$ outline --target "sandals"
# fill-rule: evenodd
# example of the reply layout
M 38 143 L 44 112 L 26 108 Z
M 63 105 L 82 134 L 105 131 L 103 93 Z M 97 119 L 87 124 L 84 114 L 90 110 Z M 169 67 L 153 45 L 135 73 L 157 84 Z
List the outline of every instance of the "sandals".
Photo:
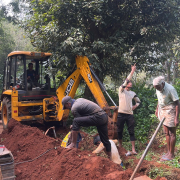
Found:
M 137 152 L 135 151 L 129 151 L 124 155 L 128 156 L 133 155 L 137 155 Z
M 135 151 L 132 151 L 131 153 L 132 155 L 136 155 L 139 154 Z
M 131 152 L 129 151 L 124 155 L 129 156 L 131 155 Z
M 172 159 L 171 158 L 163 157 L 160 159 L 161 162 L 166 161 L 171 161 Z

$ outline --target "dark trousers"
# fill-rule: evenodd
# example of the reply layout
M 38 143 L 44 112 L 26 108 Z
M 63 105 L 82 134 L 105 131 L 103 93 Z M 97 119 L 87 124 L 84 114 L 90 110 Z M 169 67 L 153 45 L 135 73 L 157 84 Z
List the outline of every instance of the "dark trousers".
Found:
M 126 123 L 128 131 L 130 136 L 130 140 L 133 141 L 135 141 L 136 140 L 134 135 L 134 131 L 135 123 L 134 116 L 130 114 L 118 113 L 117 121 L 118 133 L 118 139 L 120 139 L 121 140 L 123 136 L 123 134 L 124 124 Z
M 73 123 L 73 125 L 72 130 L 76 131 L 80 131 L 79 130 L 82 125 L 83 127 L 96 126 L 100 137 L 101 141 L 106 149 L 107 152 L 111 152 L 111 145 L 109 141 L 108 134 L 108 130 L 107 125 L 108 127 L 108 118 L 107 114 L 105 114 L 99 115 L 97 112 L 96 114 L 88 116 L 78 117 L 74 118 Z

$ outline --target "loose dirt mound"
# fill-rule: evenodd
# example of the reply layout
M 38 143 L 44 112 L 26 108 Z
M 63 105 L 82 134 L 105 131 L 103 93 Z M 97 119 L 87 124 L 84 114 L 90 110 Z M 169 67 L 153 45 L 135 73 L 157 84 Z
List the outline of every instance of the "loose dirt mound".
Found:
M 132 174 L 132 170 L 123 170 L 121 166 L 116 164 L 112 162 L 106 158 L 96 156 L 89 151 L 83 151 L 72 149 L 70 150 L 60 147 L 61 141 L 60 139 L 55 139 L 44 135 L 44 131 L 42 131 L 35 127 L 30 127 L 22 124 L 12 119 L 9 123 L 9 128 L 3 132 L 0 136 L 0 144 L 4 144 L 12 153 L 14 157 L 15 161 L 15 170 L 16 180 L 21 180 L 23 179 L 30 180 L 28 179 L 35 180 L 41 179 L 46 180 L 75 179 L 73 180 L 90 179 L 111 179 L 128 180 Z
M 135 156 L 125 156 L 126 150 L 127 149 L 121 148 L 119 152 L 122 159 L 125 165 L 127 170 L 125 170 L 120 166 L 107 159 L 105 154 L 101 153 L 101 157 L 91 153 L 95 148 L 92 141 L 93 138 L 82 132 L 84 139 L 79 145 L 80 150 L 72 149 L 67 149 L 60 147 L 62 137 L 64 137 L 69 131 L 69 129 L 57 129 L 57 139 L 44 135 L 46 130 L 43 128 L 32 127 L 24 125 L 15 120 L 11 119 L 8 125 L 8 130 L 3 131 L 0 135 L 0 144 L 5 145 L 7 149 L 11 151 L 14 157 L 15 170 L 16 180 L 37 180 L 41 179 L 46 180 L 72 180 L 89 180 L 93 179 L 104 180 L 112 180 L 116 179 L 123 180 L 129 180 L 132 174 L 135 167 L 139 161 Z M 144 160 L 138 172 L 135 177 L 141 176 L 147 174 L 150 167 L 157 167 L 168 168 L 168 166 L 164 164 L 160 164 L 154 161 L 146 161 Z M 179 170 L 175 170 L 176 176 L 172 176 L 173 180 L 178 179 Z M 156 180 L 164 180 L 167 178 L 156 178 Z M 48 134 L 53 136 L 53 132 L 49 132 Z

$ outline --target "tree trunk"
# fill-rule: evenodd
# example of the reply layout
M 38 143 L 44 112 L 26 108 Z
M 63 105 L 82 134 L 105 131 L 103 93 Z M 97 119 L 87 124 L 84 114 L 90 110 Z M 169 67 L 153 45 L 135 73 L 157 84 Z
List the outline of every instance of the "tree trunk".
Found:
M 170 83 L 171 80 L 170 75 L 170 69 L 172 62 L 172 60 L 168 61 L 168 59 L 165 63 L 165 67 L 167 75 L 167 81 L 166 79 L 167 83 Z
M 88 86 L 86 85 L 84 93 L 84 98 L 91 100 L 93 99 L 93 96 Z
M 178 75 L 178 62 L 174 62 L 173 65 L 173 84 L 175 84 L 175 80 L 177 79 Z

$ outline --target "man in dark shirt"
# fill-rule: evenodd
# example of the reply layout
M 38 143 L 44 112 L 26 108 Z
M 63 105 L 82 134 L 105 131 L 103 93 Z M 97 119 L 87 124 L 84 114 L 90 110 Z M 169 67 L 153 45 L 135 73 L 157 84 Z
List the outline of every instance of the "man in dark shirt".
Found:
M 27 73 L 27 80 L 30 81 L 34 81 L 35 80 L 35 76 L 36 74 L 34 70 L 33 69 L 33 65 L 34 64 L 30 63 L 28 65 L 29 70 L 28 68 Z
M 28 65 L 29 69 L 27 71 L 27 83 L 29 83 L 28 86 L 30 88 L 39 86 L 38 79 L 39 81 L 39 76 L 33 69 L 33 63 L 29 63 Z
M 107 127 L 108 123 L 108 117 L 105 111 L 101 109 L 98 105 L 93 102 L 83 98 L 80 98 L 76 100 L 71 98 L 70 96 L 65 96 L 62 100 L 63 109 L 70 109 L 74 117 L 72 131 L 72 143 L 65 148 L 75 148 L 76 146 L 78 132 L 81 126 L 85 127 L 92 126 L 96 126 L 99 134 L 100 136 L 101 141 L 106 149 L 107 154 L 110 159 L 111 155 L 111 145 L 109 141 L 108 135 L 108 131 Z

